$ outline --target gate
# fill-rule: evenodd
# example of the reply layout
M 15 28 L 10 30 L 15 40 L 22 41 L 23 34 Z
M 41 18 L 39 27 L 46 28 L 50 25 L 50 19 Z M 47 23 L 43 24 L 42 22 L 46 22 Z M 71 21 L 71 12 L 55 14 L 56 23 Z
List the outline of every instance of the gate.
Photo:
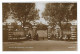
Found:
M 38 36 L 39 34 L 39 39 L 42 40 L 47 40 L 47 30 L 37 30 Z

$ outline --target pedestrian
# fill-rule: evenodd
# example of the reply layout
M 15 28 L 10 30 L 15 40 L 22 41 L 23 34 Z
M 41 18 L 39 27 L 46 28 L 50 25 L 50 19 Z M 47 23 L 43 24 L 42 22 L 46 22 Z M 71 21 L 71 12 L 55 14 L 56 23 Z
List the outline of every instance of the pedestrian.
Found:
M 37 32 L 36 36 L 36 40 L 38 40 L 38 36 L 39 37 Z
M 43 39 L 44 41 L 44 36 Z
M 30 32 L 28 36 L 29 38 L 30 39 L 31 39 L 31 35 Z
M 71 36 L 71 35 L 67 35 L 68 39 L 69 41 Z

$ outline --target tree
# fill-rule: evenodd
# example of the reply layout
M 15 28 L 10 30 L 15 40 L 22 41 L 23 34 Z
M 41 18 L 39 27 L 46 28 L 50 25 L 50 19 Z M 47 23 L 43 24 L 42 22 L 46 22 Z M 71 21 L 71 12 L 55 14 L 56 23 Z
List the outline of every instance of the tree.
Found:
M 67 19 L 72 20 L 78 18 L 76 17 L 77 15 L 77 4 L 75 3 L 47 3 L 46 6 L 44 13 L 43 11 L 43 16 L 49 16 L 50 17 L 52 21 L 58 21 L 56 22 L 63 21 L 67 21 L 65 19 L 69 20 Z
M 3 21 L 5 21 L 8 17 L 7 13 L 11 13 L 10 12 L 11 9 L 12 13 L 15 17 L 13 18 L 17 18 L 19 21 L 23 22 L 23 26 L 25 26 L 26 22 L 26 20 L 30 20 L 28 21 L 34 20 L 34 19 L 38 14 L 37 15 L 38 11 L 36 10 L 35 9 L 35 3 L 3 3 Z
M 3 18 L 3 23 L 5 21 L 8 16 L 7 17 L 7 13 L 10 11 L 9 4 L 10 3 L 6 3 L 4 4 L 3 2 L 2 6 L 3 14 L 2 12 L 3 16 L 2 14 Z
M 45 11 L 43 12 L 43 16 L 49 16 L 50 20 L 49 22 L 53 22 L 53 26 L 54 24 L 56 25 L 58 21 L 58 23 L 60 27 L 62 32 L 63 31 L 63 26 L 62 26 L 62 23 L 60 22 L 65 21 L 68 22 L 69 20 L 72 20 L 77 18 L 77 6 L 76 3 L 48 3 L 46 5 Z M 62 33 L 63 33 L 63 32 Z

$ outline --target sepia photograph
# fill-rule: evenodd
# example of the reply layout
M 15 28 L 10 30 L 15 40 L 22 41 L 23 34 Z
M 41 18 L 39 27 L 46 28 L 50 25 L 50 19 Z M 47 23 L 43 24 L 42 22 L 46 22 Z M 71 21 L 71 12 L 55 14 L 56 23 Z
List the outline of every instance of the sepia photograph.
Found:
M 2 5 L 2 34 L 3 32 L 2 37 L 3 49 L 1 50 L 6 51 L 77 51 L 77 2 L 30 2 L 32 3 L 28 2 L 22 3 L 20 2 L 16 3 L 12 2 L 3 2 Z

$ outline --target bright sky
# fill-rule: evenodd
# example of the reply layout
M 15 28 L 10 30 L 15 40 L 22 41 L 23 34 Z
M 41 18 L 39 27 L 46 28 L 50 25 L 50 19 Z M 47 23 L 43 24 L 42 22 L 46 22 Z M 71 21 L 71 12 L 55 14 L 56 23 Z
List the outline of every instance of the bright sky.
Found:
M 38 9 L 39 9 L 39 15 L 40 19 L 38 20 L 35 21 L 43 24 L 48 25 L 47 21 L 43 18 L 42 17 L 42 13 L 45 9 L 45 7 L 46 3 L 42 3 L 39 2 L 35 3 L 36 4 L 35 8 Z
M 36 4 L 35 8 L 40 10 L 39 13 L 40 18 L 43 16 L 41 15 L 42 13 L 45 9 L 45 7 L 46 3 L 42 3 L 38 2 L 36 3 L 34 4 Z
M 38 19 L 40 20 L 37 20 L 35 21 L 43 24 L 48 25 L 48 22 L 43 18 Z
M 7 20 L 6 18 L 6 23 L 11 23 L 15 22 L 15 19 L 11 18 L 13 17 L 13 15 L 9 15 L 8 18 Z
M 6 18 L 6 23 L 12 23 L 17 22 L 17 25 L 21 25 L 21 22 L 12 18 L 13 16 L 14 15 L 10 15 L 10 17 L 9 15 L 7 20 Z

